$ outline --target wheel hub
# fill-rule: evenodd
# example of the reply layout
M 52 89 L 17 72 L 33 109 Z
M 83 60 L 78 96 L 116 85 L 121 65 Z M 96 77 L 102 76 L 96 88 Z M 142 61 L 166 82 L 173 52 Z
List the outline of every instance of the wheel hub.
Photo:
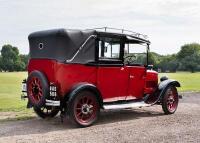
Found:
M 171 104 L 175 103 L 173 102 L 175 101 L 173 96 L 171 96 L 168 98 L 168 102 Z
M 91 112 L 90 107 L 88 104 L 83 104 L 81 110 L 84 115 L 85 113 L 85 115 L 90 113 Z
M 33 92 L 34 94 L 38 94 L 39 93 L 39 89 L 38 86 L 34 86 L 33 88 Z
M 176 104 L 175 106 L 176 103 L 174 102 L 176 102 L 173 92 L 171 91 L 168 96 L 167 102 L 168 106 L 168 109 L 172 111 L 175 110 L 176 106 L 175 108 Z

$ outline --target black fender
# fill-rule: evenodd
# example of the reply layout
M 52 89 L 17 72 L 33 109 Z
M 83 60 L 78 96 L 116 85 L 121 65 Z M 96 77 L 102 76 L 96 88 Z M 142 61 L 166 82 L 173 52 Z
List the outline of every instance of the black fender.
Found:
M 180 83 L 178 81 L 170 79 L 166 79 L 168 80 L 165 80 L 159 83 L 158 90 L 160 91 L 159 94 L 159 100 L 162 98 L 166 91 L 169 86 L 181 87 Z
M 83 83 L 79 83 L 72 87 L 72 88 L 69 93 L 65 96 L 65 101 L 66 101 L 68 102 L 72 100 L 75 95 L 79 92 L 83 91 L 84 90 L 88 90 L 94 93 L 96 96 L 99 102 L 101 108 L 102 106 L 103 108 L 103 99 L 100 92 L 96 86 L 90 83 L 82 82 Z

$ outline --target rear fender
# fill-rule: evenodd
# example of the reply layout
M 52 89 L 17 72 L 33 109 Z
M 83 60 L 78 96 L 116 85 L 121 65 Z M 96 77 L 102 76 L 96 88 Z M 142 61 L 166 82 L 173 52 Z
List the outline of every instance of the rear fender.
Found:
M 72 100 L 77 93 L 82 91 L 84 90 L 88 90 L 92 92 L 96 95 L 98 102 L 99 100 L 100 107 L 104 106 L 103 105 L 103 100 L 100 92 L 96 86 L 92 84 L 84 82 L 83 83 L 79 83 L 72 87 L 72 88 L 69 93 L 65 96 L 65 101 L 69 101 Z

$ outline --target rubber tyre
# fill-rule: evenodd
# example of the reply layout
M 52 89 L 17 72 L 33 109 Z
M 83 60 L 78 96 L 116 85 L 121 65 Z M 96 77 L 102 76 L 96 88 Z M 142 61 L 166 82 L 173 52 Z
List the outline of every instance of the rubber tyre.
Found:
M 162 108 L 165 114 L 171 114 L 175 113 L 175 112 L 177 109 L 179 101 L 178 93 L 176 87 L 174 86 L 169 86 L 166 90 L 166 91 L 162 99 Z M 173 103 L 169 100 L 174 100 Z
M 52 118 L 56 116 L 58 114 L 59 110 L 59 109 L 54 108 L 56 107 L 51 107 L 53 108 L 49 111 L 51 112 L 46 112 L 43 110 L 42 109 L 42 108 L 35 107 L 33 108 L 35 112 L 39 117 L 44 119 L 47 118 Z M 43 108 L 45 108 L 44 106 Z
M 38 108 L 40 108 L 44 106 L 45 105 L 45 101 L 49 95 L 49 86 L 48 81 L 46 77 L 42 72 L 38 71 L 34 71 L 32 72 L 31 72 L 27 80 L 27 91 L 28 99 L 32 106 Z M 36 101 L 36 99 L 35 94 L 34 96 L 32 89 L 33 91 L 33 88 L 31 82 L 33 82 L 34 79 L 37 79 L 39 84 L 37 85 L 41 87 L 40 91 L 41 91 L 40 95 L 40 99 L 37 99 L 39 101 Z
M 70 121 L 75 125 L 79 127 L 86 127 L 90 126 L 96 122 L 99 116 L 100 110 L 100 105 L 96 95 L 93 92 L 86 90 L 82 91 L 81 91 L 75 94 L 68 103 L 68 112 Z M 86 102 L 83 101 L 87 98 L 88 98 L 88 105 L 92 107 L 91 110 L 92 112 L 87 115 L 85 115 L 81 112 L 80 114 L 80 109 L 79 111 L 78 106 L 82 107 Z M 81 113 L 84 118 L 89 118 L 89 119 L 84 121 L 84 119 L 78 116 L 78 111 L 80 115 Z M 91 118 L 90 118 L 86 116 L 91 116 Z M 79 102 L 82 100 L 83 103 Z

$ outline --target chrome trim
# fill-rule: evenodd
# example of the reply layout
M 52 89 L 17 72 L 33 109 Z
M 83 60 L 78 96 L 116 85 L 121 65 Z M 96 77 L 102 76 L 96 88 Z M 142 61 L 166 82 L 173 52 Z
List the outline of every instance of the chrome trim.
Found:
M 125 100 L 126 98 L 126 96 L 122 96 L 120 97 L 107 98 L 102 101 L 104 102 L 112 102 L 121 100 Z
M 151 104 L 147 104 L 143 101 L 140 102 L 129 103 L 121 104 L 116 104 L 104 105 L 103 108 L 107 110 L 118 109 L 135 108 L 139 107 L 139 108 L 143 107 L 147 107 L 151 106 Z
M 110 32 L 117 33 L 117 31 L 121 31 L 119 33 L 128 35 L 138 37 L 138 38 L 142 38 L 146 40 L 147 38 L 148 40 L 148 36 L 147 35 L 136 32 L 129 30 L 116 28 L 108 27 L 102 27 L 98 28 L 92 28 L 95 30 L 99 31 Z
M 44 44 L 43 43 L 39 43 L 38 46 L 38 47 L 41 51 L 44 47 Z
M 48 100 L 46 98 L 46 101 L 45 105 L 48 106 L 60 106 L 60 101 Z
M 72 62 L 74 59 L 83 48 L 88 41 L 92 38 L 96 38 L 96 35 L 92 35 L 88 37 L 85 41 L 80 47 L 71 59 L 65 61 L 68 62 Z

